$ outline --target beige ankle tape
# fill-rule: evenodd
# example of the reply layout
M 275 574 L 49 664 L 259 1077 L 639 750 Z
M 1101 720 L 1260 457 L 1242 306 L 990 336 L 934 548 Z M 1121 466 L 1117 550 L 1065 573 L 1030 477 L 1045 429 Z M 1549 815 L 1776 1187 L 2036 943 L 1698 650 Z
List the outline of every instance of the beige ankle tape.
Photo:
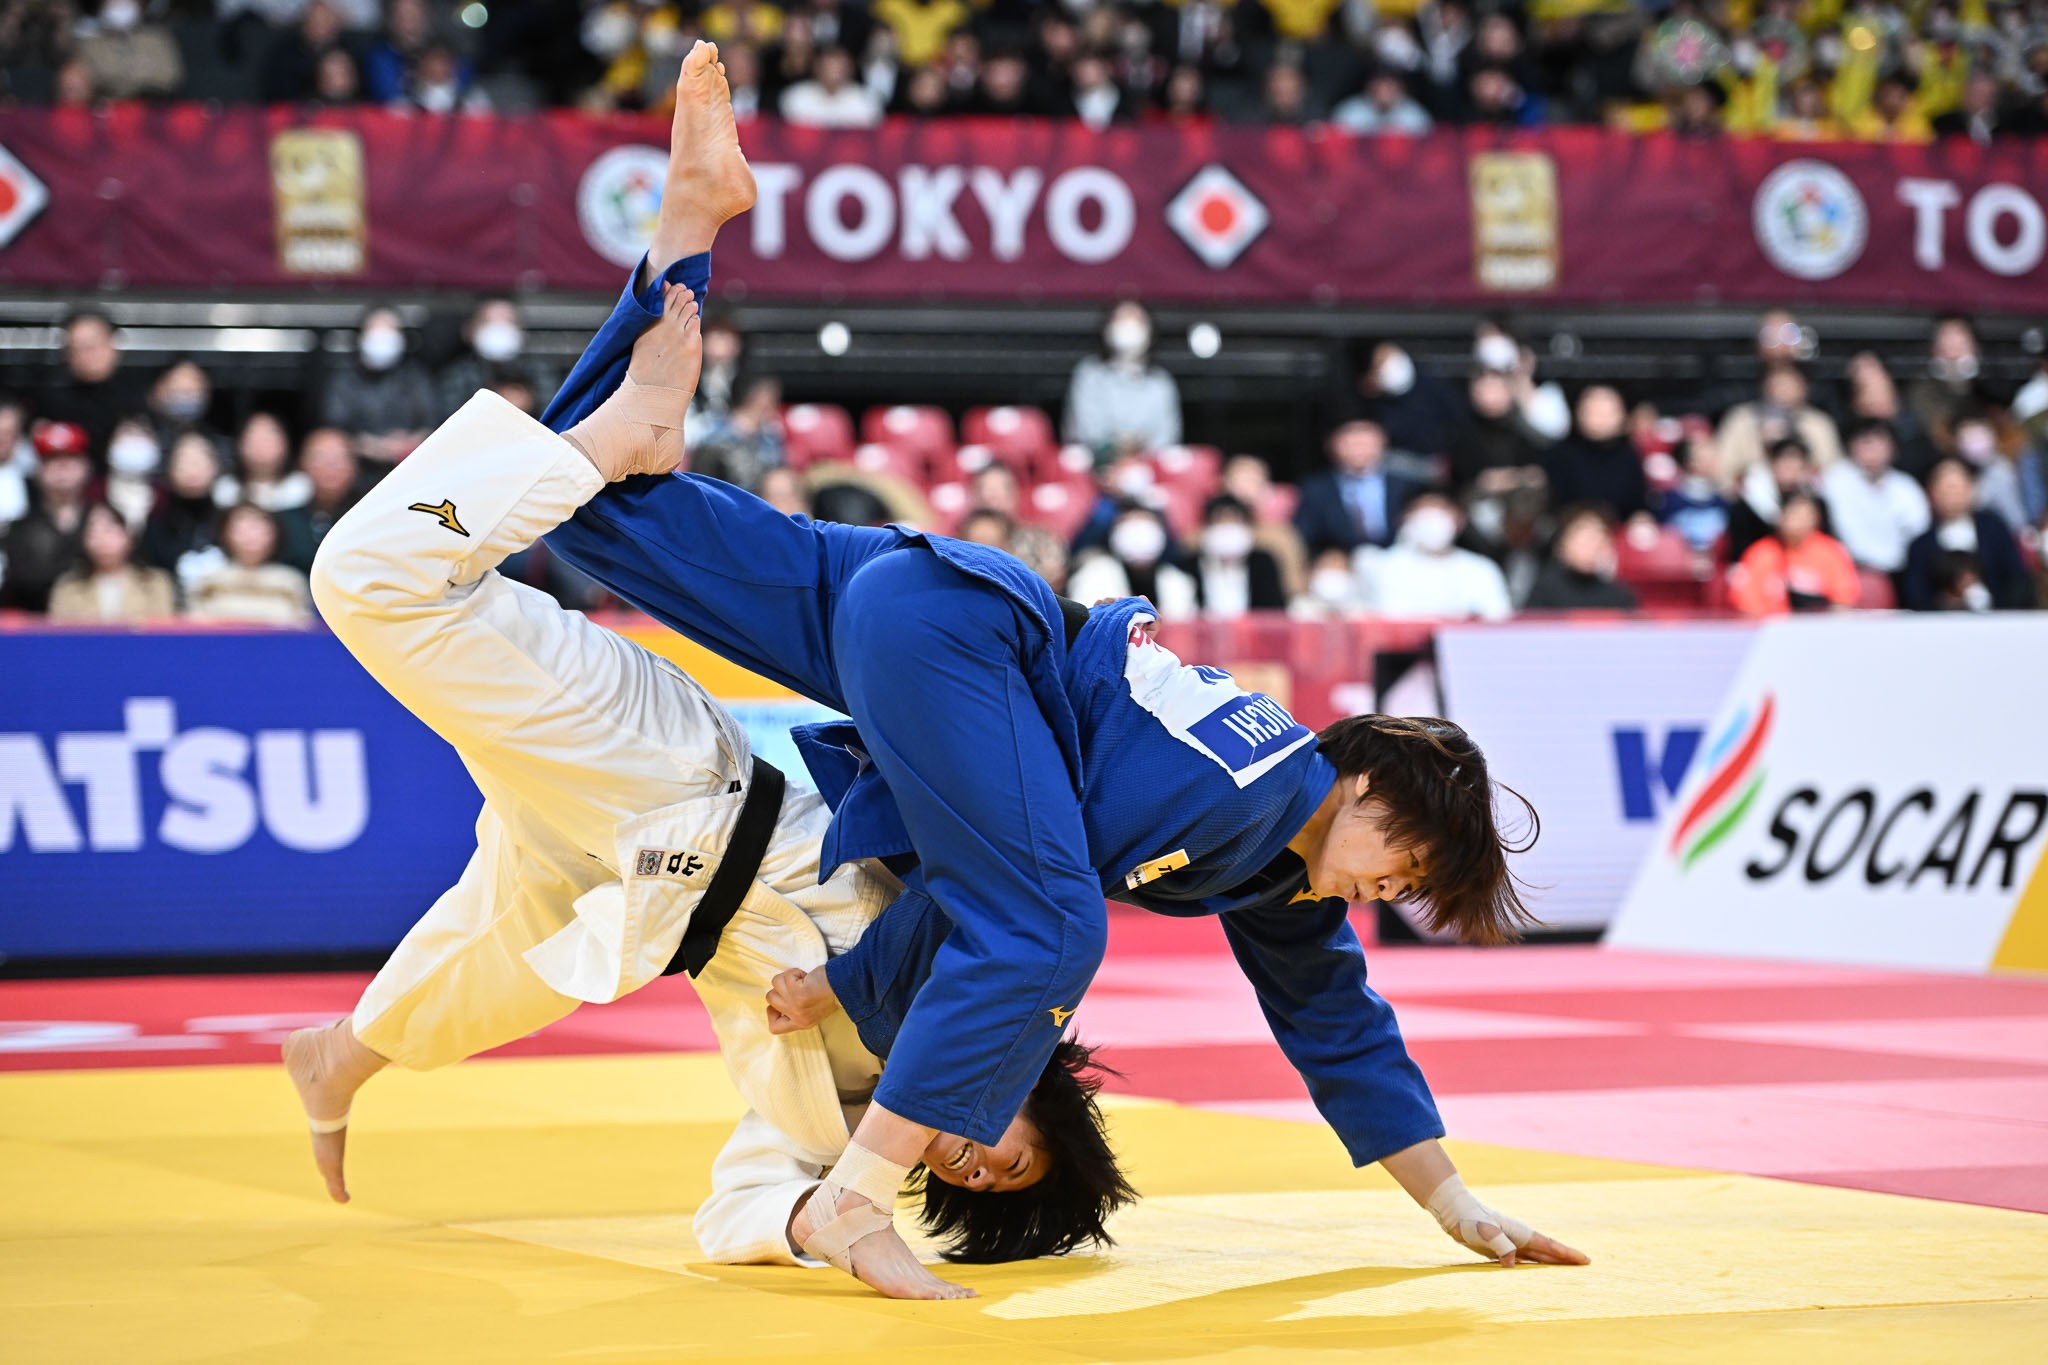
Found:
M 689 390 L 640 384 L 628 377 L 601 406 L 566 432 L 606 478 L 616 478 L 634 468 L 650 444 L 646 428 L 655 428 L 654 442 L 666 441 L 668 432 L 681 432 L 693 393 Z
M 825 1177 L 826 1183 L 861 1195 L 885 1213 L 892 1213 L 898 1194 L 909 1173 L 910 1167 L 891 1162 L 856 1142 L 846 1148 L 839 1161 Z

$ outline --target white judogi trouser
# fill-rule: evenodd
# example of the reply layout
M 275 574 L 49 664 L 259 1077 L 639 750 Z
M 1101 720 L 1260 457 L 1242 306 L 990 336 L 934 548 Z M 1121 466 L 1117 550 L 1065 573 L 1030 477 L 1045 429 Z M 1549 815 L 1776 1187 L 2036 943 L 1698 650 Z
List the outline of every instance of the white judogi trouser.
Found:
M 670 961 L 742 803 L 752 757 L 743 728 L 671 663 L 492 569 L 560 523 L 604 485 L 576 448 L 494 395 L 480 392 L 334 526 L 312 570 L 314 596 L 329 627 L 392 695 L 456 748 L 485 797 L 474 855 L 460 878 L 410 931 L 365 992 L 352 1018 L 359 1039 L 392 1062 L 416 1070 L 444 1065 L 534 1032 L 588 1000 L 609 1000 L 651 980 Z M 818 883 L 819 845 L 829 817 L 817 795 L 792 780 L 768 854 L 712 965 L 697 979 L 740 1092 L 805 1150 L 830 1159 L 846 1137 L 833 1079 L 878 1067 L 854 1038 L 767 1034 L 762 996 L 772 971 L 789 964 L 815 968 L 850 945 L 897 890 L 884 873 L 863 863 Z M 648 846 L 701 851 L 697 875 L 638 877 L 629 863 Z

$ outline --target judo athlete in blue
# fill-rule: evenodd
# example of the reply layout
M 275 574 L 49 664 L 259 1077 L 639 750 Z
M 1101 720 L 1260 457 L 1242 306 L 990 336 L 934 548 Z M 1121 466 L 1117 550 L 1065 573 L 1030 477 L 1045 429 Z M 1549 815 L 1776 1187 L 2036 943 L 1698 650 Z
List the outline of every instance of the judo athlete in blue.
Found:
M 1436 1141 L 1444 1129 L 1386 1003 L 1368 987 L 1362 950 L 1345 917 L 1347 901 L 1417 897 L 1435 921 L 1479 939 L 1505 937 L 1526 914 L 1507 874 L 1483 757 L 1451 724 L 1356 716 L 1318 737 L 1267 696 L 1242 692 L 1222 670 L 1186 667 L 1152 640 L 1153 608 L 1136 598 L 1085 610 L 1001 551 L 896 527 L 856 528 L 786 517 L 744 491 L 700 476 L 655 475 L 615 481 L 547 539 L 552 551 L 642 610 L 734 661 L 852 717 L 796 736 L 814 780 L 834 810 L 820 868 L 875 857 L 902 871 L 912 888 L 901 917 L 944 916 L 944 934 L 917 925 L 876 934 L 822 983 L 857 1013 L 867 1005 L 859 980 L 892 940 L 932 943 L 928 977 L 891 1043 L 890 1064 L 851 1148 L 792 1229 L 831 1248 L 818 1253 L 892 1296 L 946 1297 L 951 1287 L 906 1261 L 886 1216 L 896 1186 L 938 1129 L 990 1144 L 1004 1132 L 1079 1005 L 1105 948 L 1105 895 L 1177 916 L 1217 915 L 1285 1050 L 1357 1163 L 1382 1162 L 1458 1241 L 1504 1261 L 1584 1259 L 1470 1196 Z M 621 383 L 634 339 L 660 314 L 662 285 L 680 281 L 702 298 L 710 285 L 709 241 L 682 248 L 658 232 L 654 249 L 542 418 L 555 431 L 584 430 Z

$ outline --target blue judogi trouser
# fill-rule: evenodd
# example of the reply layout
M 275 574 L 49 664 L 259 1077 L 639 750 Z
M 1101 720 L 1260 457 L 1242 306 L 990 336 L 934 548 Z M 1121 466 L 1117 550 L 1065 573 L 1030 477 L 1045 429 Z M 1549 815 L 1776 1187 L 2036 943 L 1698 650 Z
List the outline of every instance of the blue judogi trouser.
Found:
M 916 852 L 926 888 L 953 924 L 891 1050 L 877 1102 L 913 1121 L 985 1143 L 997 1142 L 1039 1075 L 1101 961 L 1107 931 L 1103 895 L 1088 855 L 1073 746 L 1063 745 L 1047 708 L 1066 646 L 1049 587 L 1040 607 L 949 562 L 917 535 L 894 528 L 855 528 L 788 517 L 736 487 L 695 476 L 628 479 L 608 489 L 547 540 L 561 558 L 664 623 L 734 661 L 853 718 L 862 751 L 853 756 L 884 780 L 911 847 L 881 847 L 828 837 L 824 874 L 838 858 Z M 636 276 L 542 418 L 563 432 L 591 411 L 622 382 L 634 340 L 660 315 L 660 281 L 641 290 Z M 680 261 L 665 274 L 705 298 L 709 287 L 709 254 Z

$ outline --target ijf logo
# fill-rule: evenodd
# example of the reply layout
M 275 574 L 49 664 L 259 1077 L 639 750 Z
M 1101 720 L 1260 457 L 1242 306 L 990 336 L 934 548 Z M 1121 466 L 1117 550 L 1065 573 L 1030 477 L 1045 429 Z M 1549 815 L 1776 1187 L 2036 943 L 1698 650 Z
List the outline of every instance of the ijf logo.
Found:
M 1709 748 L 1702 766 L 1712 774 L 1684 812 L 1671 839 L 1669 852 L 1685 871 L 1732 832 L 1754 804 L 1766 774 L 1759 761 L 1771 731 L 1775 713 L 1775 697 L 1767 692 L 1753 715 L 1750 707 L 1741 709 Z
M 1165 213 L 1168 224 L 1211 269 L 1225 269 L 1253 244 L 1270 223 L 1270 214 L 1264 203 L 1225 168 L 1213 164 L 1198 172 L 1169 204 Z
M 1802 280 L 1826 280 L 1841 274 L 1859 259 L 1868 239 L 1868 214 L 1863 198 L 1852 182 L 1836 168 L 1815 159 L 1790 160 L 1768 175 L 1759 187 L 1751 209 L 1755 234 L 1765 255 L 1777 269 Z
M 0 146 L 0 248 L 7 245 L 47 206 L 49 195 L 45 184 L 5 148 Z
M 589 245 L 613 265 L 628 267 L 638 263 L 652 239 L 668 165 L 668 155 L 650 146 L 632 145 L 611 149 L 598 157 L 584 173 L 577 191 L 578 220 Z

